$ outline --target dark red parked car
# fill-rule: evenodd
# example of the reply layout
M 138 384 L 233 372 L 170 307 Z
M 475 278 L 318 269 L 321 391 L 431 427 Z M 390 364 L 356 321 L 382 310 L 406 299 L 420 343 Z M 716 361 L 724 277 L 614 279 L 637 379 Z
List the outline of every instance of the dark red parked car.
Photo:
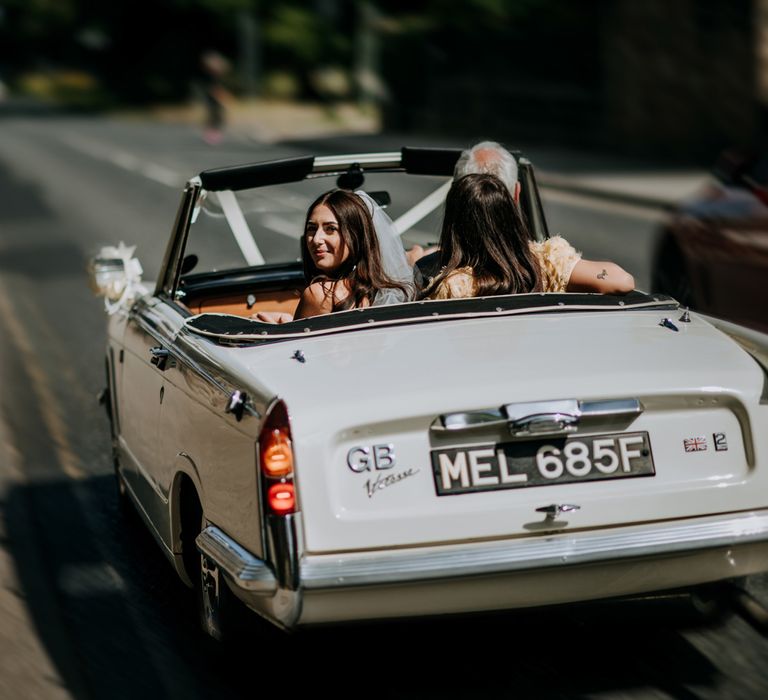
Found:
M 727 150 L 721 156 L 714 170 L 715 180 L 704 188 L 699 197 L 682 203 L 671 215 L 665 226 L 654 254 L 652 289 L 670 295 L 691 308 L 763 331 L 768 333 L 768 155 L 749 155 Z

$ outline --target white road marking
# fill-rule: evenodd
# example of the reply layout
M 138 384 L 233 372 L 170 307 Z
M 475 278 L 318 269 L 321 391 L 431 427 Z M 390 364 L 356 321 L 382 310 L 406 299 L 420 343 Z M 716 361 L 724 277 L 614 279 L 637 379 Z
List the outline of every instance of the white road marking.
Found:
M 70 147 L 93 158 L 103 161 L 168 187 L 179 189 L 188 180 L 184 176 L 164 166 L 143 160 L 131 153 L 110 146 L 100 145 L 78 136 L 70 134 L 59 138 Z M 664 218 L 665 209 L 608 200 L 596 195 L 560 191 L 540 184 L 540 189 L 545 200 L 582 209 L 603 212 L 651 222 L 657 222 Z M 448 181 L 417 205 L 394 221 L 396 229 L 401 235 L 438 207 L 444 200 L 452 182 Z M 265 226 L 277 233 L 300 239 L 301 231 L 294 232 L 294 223 L 273 215 Z
M 71 148 L 98 160 L 109 163 L 131 173 L 140 175 L 150 180 L 174 189 L 180 189 L 188 179 L 176 172 L 158 164 L 144 161 L 133 154 L 108 146 L 100 145 L 79 137 L 71 135 L 61 136 L 61 141 Z M 271 214 L 263 219 L 262 226 L 280 234 L 296 239 L 301 237 L 302 231 L 297 229 L 293 222 Z M 273 199 L 287 203 L 298 210 L 297 203 L 289 198 L 279 198 L 275 195 Z
M 150 180 L 175 189 L 182 187 L 186 180 L 182 175 L 164 166 L 141 159 L 131 153 L 109 146 L 101 145 L 83 138 L 70 134 L 59 138 L 65 145 L 98 160 L 107 162 L 127 171 L 140 175 Z
M 594 211 L 599 211 L 652 222 L 657 222 L 663 219 L 666 213 L 665 209 L 619 202 L 605 199 L 597 195 L 580 194 L 560 191 L 542 185 L 540 188 L 544 201 L 550 201 L 556 203 Z
M 151 163 L 146 163 L 140 171 L 145 177 L 172 188 L 177 189 L 182 186 L 185 181 L 182 176 L 169 169 L 159 165 Z

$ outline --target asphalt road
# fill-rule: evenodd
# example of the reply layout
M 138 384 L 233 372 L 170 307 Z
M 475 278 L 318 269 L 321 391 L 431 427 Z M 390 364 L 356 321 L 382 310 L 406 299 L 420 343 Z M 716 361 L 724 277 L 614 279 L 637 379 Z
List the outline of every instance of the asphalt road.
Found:
M 0 128 L 0 462 L 0 698 L 237 698 L 270 693 L 294 698 L 303 689 L 336 697 L 409 698 L 761 698 L 768 697 L 768 640 L 738 614 L 717 625 L 686 626 L 680 604 L 637 609 L 581 607 L 463 619 L 312 630 L 287 638 L 253 627 L 253 642 L 240 648 L 224 649 L 198 634 L 192 596 L 175 577 L 153 541 L 131 514 L 119 511 L 114 495 L 107 421 L 95 398 L 103 386 L 105 319 L 101 303 L 87 288 L 86 261 L 101 245 L 122 241 L 136 245 L 148 279 L 157 271 L 185 178 L 208 167 L 306 152 L 309 147 L 333 151 L 333 143 L 264 145 L 242 140 L 210 149 L 193 129 L 135 122 L 42 117 L 35 119 L 4 119 Z M 562 233 L 589 257 L 613 259 L 633 272 L 641 287 L 648 287 L 649 257 L 660 212 L 551 190 L 545 198 L 551 229 Z M 768 601 L 766 577 L 754 577 L 746 585 L 757 598 Z

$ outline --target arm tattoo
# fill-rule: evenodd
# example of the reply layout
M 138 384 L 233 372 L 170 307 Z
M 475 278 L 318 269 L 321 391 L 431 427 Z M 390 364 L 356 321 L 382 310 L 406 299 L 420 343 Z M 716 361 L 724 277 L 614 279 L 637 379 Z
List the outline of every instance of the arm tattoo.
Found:
M 603 269 L 601 273 L 597 274 L 597 279 L 598 279 L 602 280 L 606 278 L 608 273 L 606 269 Z

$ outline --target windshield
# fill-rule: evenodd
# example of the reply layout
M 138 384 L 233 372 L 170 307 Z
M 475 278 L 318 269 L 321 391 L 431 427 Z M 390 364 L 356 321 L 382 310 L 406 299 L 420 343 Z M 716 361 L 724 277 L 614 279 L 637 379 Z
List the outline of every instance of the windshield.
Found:
M 300 258 L 299 241 L 302 235 L 308 207 L 321 194 L 336 187 L 336 177 L 320 176 L 298 182 L 238 191 L 202 192 L 190 230 L 185 253 L 197 255 L 198 261 L 193 270 L 194 274 L 270 264 L 294 262 Z M 398 228 L 406 248 L 416 243 L 426 246 L 439 240 L 444 198 L 451 180 L 443 177 L 412 176 L 398 173 L 368 173 L 361 187 L 381 203 Z

